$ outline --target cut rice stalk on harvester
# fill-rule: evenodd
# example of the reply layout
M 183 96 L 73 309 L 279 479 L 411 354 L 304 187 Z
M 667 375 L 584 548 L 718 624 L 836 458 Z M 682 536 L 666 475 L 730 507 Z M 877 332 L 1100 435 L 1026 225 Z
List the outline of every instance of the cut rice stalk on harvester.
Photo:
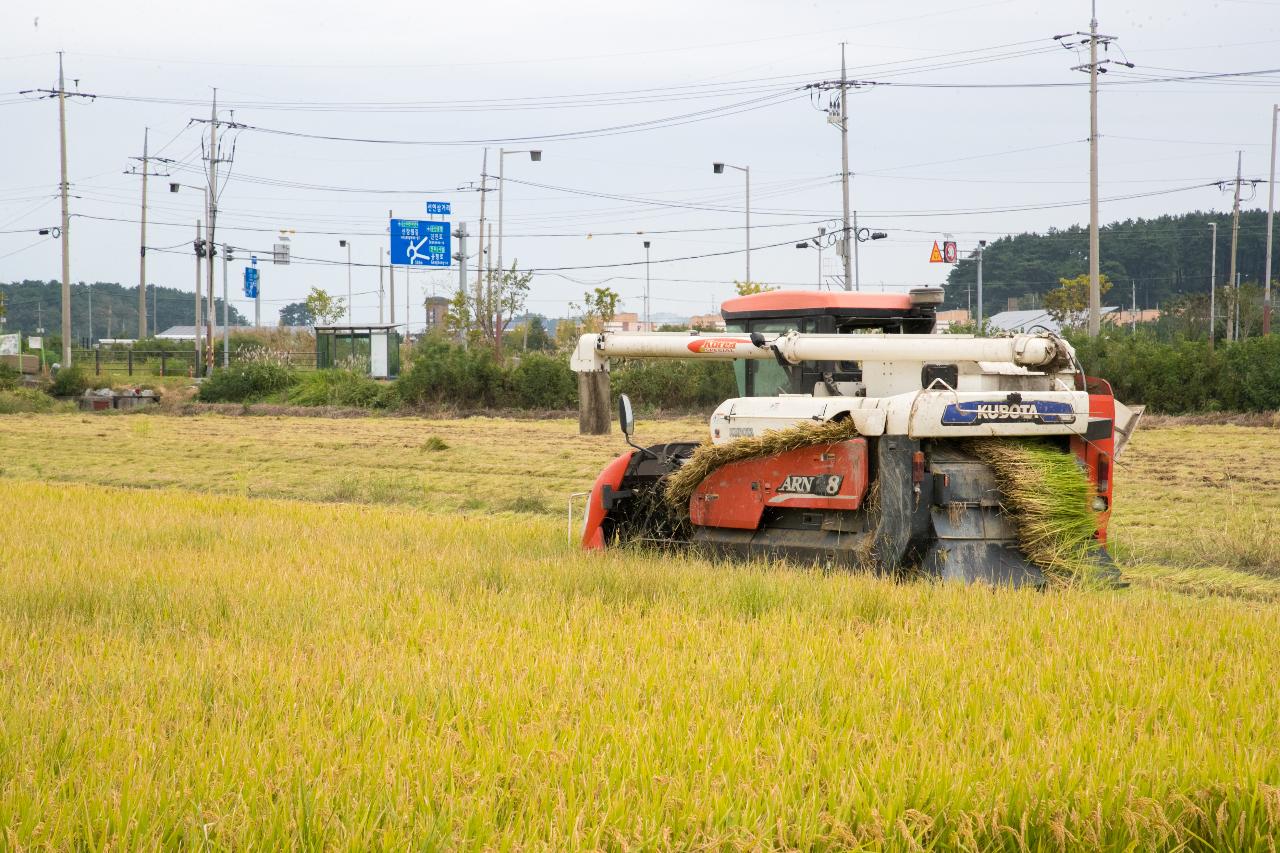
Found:
M 712 416 L 710 443 L 685 442 L 635 448 L 606 467 L 590 494 L 583 535 L 584 547 L 601 548 L 638 539 L 686 544 L 733 555 L 778 557 L 821 565 L 861 567 L 1004 585 L 1035 585 L 1074 580 L 1111 565 L 1105 549 L 1117 439 L 1131 435 L 1138 416 L 1113 399 L 1108 384 L 1082 375 L 1070 344 L 1050 334 L 991 338 L 931 334 L 939 292 L 926 288 L 909 296 L 774 291 L 730 300 L 723 307 L 729 334 L 605 334 L 583 336 L 572 358 L 575 371 L 601 379 L 612 356 L 734 360 L 741 396 L 722 403 Z M 634 423 L 624 396 L 619 418 L 629 442 Z

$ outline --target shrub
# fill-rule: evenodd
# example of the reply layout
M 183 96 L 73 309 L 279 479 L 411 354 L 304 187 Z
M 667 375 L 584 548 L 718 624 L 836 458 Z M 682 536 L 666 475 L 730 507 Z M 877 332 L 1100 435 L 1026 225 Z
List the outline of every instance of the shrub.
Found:
M 54 376 L 48 390 L 51 395 L 61 397 L 78 396 L 89 388 L 90 380 L 80 367 L 73 365 L 58 370 Z
M 731 362 L 719 362 L 680 360 L 646 361 L 633 360 L 624 363 L 614 369 L 612 377 L 613 392 L 628 394 L 638 406 L 688 410 L 712 408 L 726 399 L 738 396 Z
M 279 364 L 263 361 L 259 362 L 248 362 L 217 370 L 200 385 L 198 399 L 202 402 L 250 402 L 289 388 L 298 381 L 296 374 L 288 368 Z
M 414 348 L 409 366 L 396 382 L 397 393 L 405 404 L 416 406 L 445 403 L 475 408 L 498 407 L 511 404 L 507 391 L 506 373 L 494 360 L 491 353 L 484 349 L 463 349 L 438 341 L 428 341 Z
M 522 357 L 519 364 L 509 373 L 513 402 L 517 407 L 537 409 L 554 409 L 569 408 L 577 403 L 577 381 L 565 358 L 530 352 Z
M 1212 412 L 1222 410 L 1247 411 L 1266 411 L 1280 408 L 1280 340 L 1273 338 L 1252 338 L 1231 344 L 1221 343 L 1211 353 L 1205 341 L 1178 339 L 1165 342 L 1143 333 L 1135 337 L 1124 333 L 1111 332 L 1095 339 L 1073 337 L 1072 342 L 1087 374 L 1109 380 L 1118 399 L 1128 403 L 1144 403 L 1154 413 L 1175 414 Z
M 16 369 L 6 364 L 0 364 L 0 391 L 7 390 L 11 390 L 17 388 L 21 378 L 20 372 Z

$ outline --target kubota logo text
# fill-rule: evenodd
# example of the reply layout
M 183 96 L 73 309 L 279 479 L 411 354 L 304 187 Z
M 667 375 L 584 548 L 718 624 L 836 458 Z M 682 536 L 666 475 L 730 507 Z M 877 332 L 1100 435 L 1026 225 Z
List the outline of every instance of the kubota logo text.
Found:
M 1014 393 L 1004 400 L 986 401 L 971 401 L 949 404 L 944 410 L 941 421 L 943 425 L 962 426 L 990 423 L 1028 422 L 1038 424 L 1069 424 L 1074 422 L 1076 417 L 1070 403 L 1045 400 L 1022 400 L 1021 395 Z

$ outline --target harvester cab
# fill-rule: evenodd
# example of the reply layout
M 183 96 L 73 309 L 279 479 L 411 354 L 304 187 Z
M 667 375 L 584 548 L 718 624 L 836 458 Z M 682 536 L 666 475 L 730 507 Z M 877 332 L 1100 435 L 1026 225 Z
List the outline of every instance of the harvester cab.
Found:
M 709 441 L 639 447 L 617 458 L 600 473 L 589 497 L 581 543 L 592 550 L 640 540 L 664 546 L 685 545 L 732 555 L 776 557 L 825 566 L 845 566 L 1005 585 L 1042 585 L 1062 560 L 1035 531 L 1058 523 L 1052 518 L 1029 522 L 1018 513 L 1054 502 L 1021 500 L 1026 460 L 1006 451 L 1033 444 L 1043 464 L 1069 468 L 1066 478 L 1047 477 L 1038 488 L 1060 489 L 1075 513 L 1074 530 L 1086 525 L 1088 559 L 1102 571 L 1112 571 L 1105 547 L 1113 490 L 1114 461 L 1141 415 L 1115 401 L 1107 382 L 1083 376 L 1070 343 L 1051 333 L 993 338 L 933 334 L 941 289 L 919 288 L 906 295 L 835 292 L 772 291 L 732 299 L 723 304 L 726 333 L 607 333 L 582 335 L 571 361 L 578 373 L 608 372 L 611 358 L 694 358 L 732 361 L 740 397 L 724 401 L 711 416 Z M 619 413 L 629 445 L 634 427 L 630 401 L 622 400 Z

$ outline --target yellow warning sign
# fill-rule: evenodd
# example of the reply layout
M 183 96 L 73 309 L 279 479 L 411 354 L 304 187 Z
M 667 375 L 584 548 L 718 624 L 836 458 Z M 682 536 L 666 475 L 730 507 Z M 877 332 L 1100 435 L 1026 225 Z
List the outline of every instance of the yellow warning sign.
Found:
M 932 250 L 929 261 L 931 263 L 940 263 L 944 262 L 944 258 L 937 241 L 934 241 Z

